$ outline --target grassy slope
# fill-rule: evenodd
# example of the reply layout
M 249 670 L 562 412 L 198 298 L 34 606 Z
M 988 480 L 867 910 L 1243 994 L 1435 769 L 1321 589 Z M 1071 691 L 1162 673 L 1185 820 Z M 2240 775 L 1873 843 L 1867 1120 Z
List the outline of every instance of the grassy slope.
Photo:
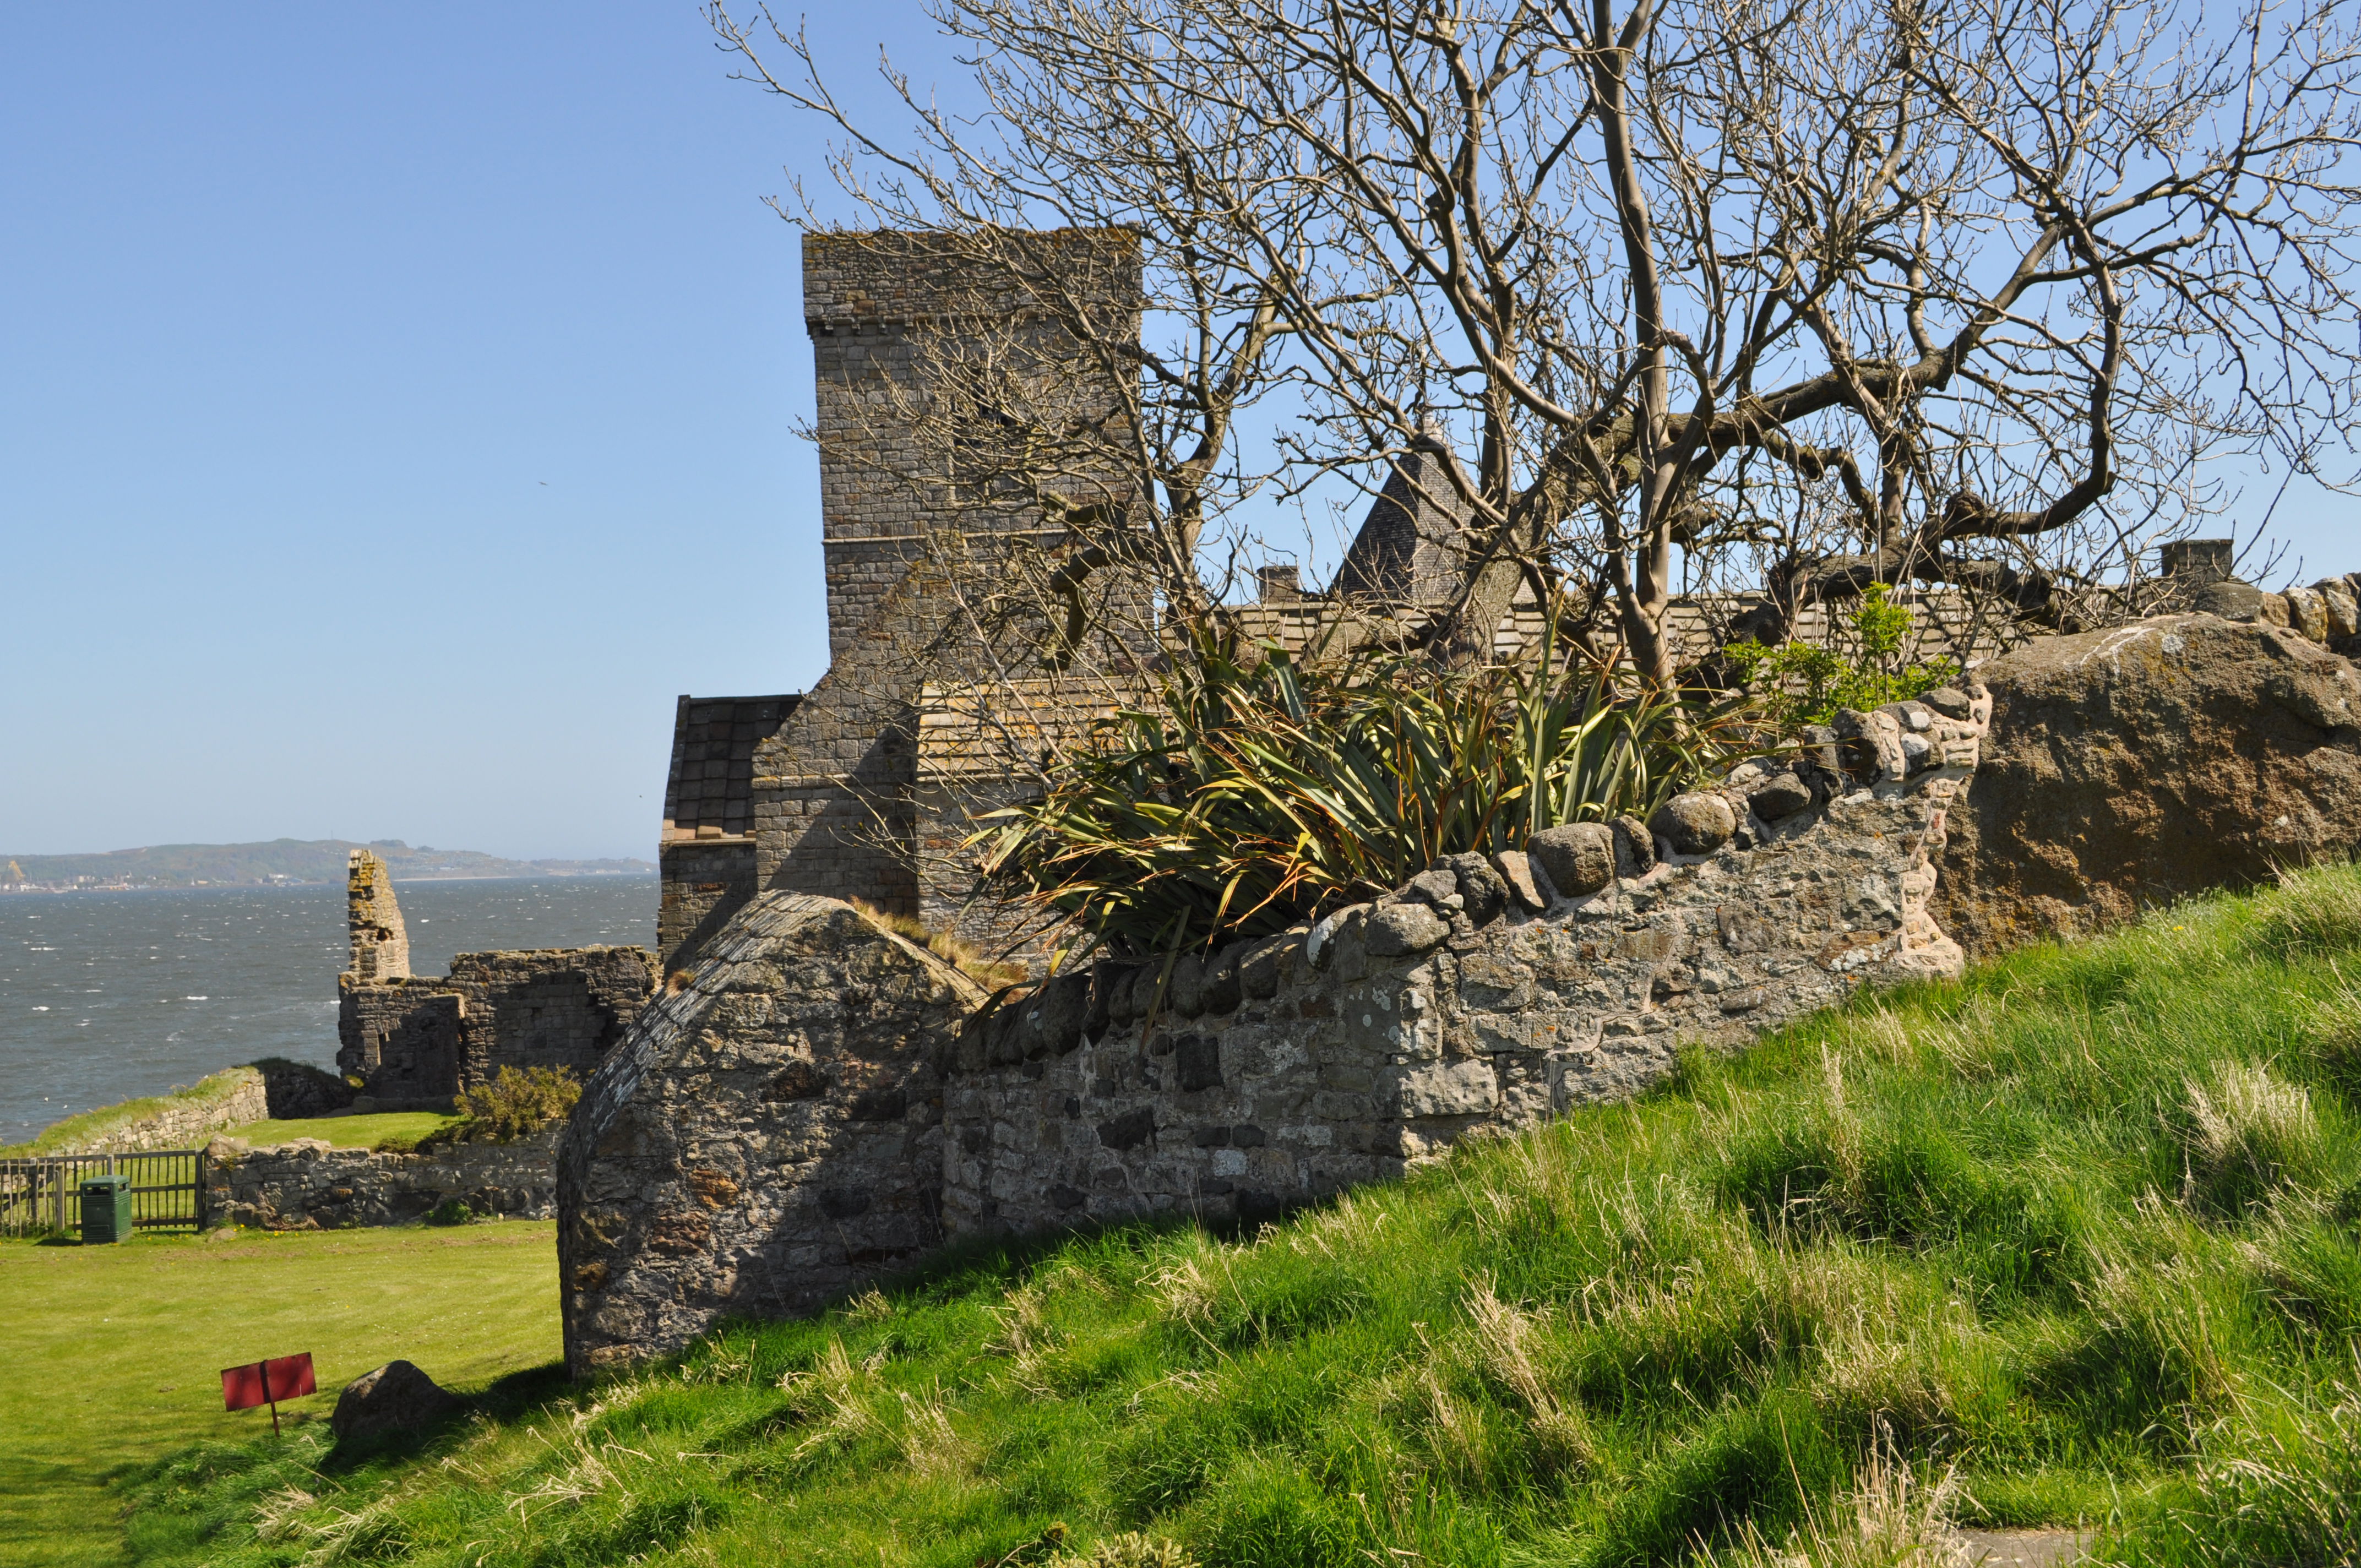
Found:
M 176 1089 L 168 1095 L 140 1098 L 93 1109 L 51 1124 L 26 1143 L 0 1146 L 0 1157 L 45 1155 L 86 1146 L 129 1124 L 177 1107 L 210 1105 L 230 1098 L 245 1080 L 246 1068 L 232 1068 L 211 1075 L 192 1086 Z
M 294 1419 L 292 1443 L 333 1408 L 334 1392 L 353 1376 L 395 1356 L 412 1359 L 445 1382 L 469 1388 L 554 1361 L 559 1351 L 554 1282 L 554 1225 L 515 1222 L 451 1230 L 407 1229 L 241 1237 L 228 1242 L 149 1236 L 103 1248 L 2 1242 L 0 1246 L 0 1568 L 91 1568 L 123 1562 L 122 1498 L 105 1481 L 201 1441 L 268 1439 L 268 1415 L 223 1412 L 218 1368 L 263 1356 L 311 1351 L 324 1395 L 281 1409 Z
M 1041 1561 L 1055 1520 L 1083 1541 L 1134 1528 L 1182 1541 L 1206 1565 L 1630 1563 L 1672 1560 L 1700 1540 L 1745 1558 L 1745 1533 L 1828 1523 L 1817 1562 L 1896 1561 L 1859 1542 L 1839 1496 L 1959 1472 L 1963 1516 L 1993 1523 L 2099 1521 L 2111 1550 L 2138 1560 L 2348 1562 L 2361 1534 L 2361 872 L 2333 871 L 2257 899 L 2190 906 L 2102 943 L 2025 953 L 1951 986 L 1895 994 L 1793 1028 L 1737 1060 L 1701 1059 L 1642 1103 L 1598 1108 L 1234 1244 L 1180 1228 L 1133 1228 L 1021 1253 L 982 1254 L 816 1321 L 734 1329 L 670 1365 L 448 1434 L 424 1454 L 323 1465 L 316 1453 L 215 1447 L 151 1481 L 133 1529 L 148 1562 L 291 1563 L 324 1552 L 432 1564 L 657 1562 L 957 1565 Z

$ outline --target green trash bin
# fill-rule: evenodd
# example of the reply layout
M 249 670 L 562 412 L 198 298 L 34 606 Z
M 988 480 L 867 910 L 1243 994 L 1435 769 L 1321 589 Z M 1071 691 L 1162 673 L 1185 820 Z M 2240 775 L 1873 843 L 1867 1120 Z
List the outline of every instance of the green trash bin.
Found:
M 80 1184 L 81 1239 L 84 1245 L 118 1242 L 130 1236 L 133 1230 L 133 1200 L 130 1177 L 112 1174 L 88 1178 Z

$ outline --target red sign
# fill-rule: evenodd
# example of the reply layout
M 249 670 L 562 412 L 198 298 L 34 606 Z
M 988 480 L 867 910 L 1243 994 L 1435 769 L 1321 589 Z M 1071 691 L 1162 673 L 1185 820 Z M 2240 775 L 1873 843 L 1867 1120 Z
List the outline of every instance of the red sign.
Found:
M 312 1394 L 317 1391 L 311 1354 L 307 1353 L 225 1369 L 221 1372 L 226 1410 L 236 1411 Z

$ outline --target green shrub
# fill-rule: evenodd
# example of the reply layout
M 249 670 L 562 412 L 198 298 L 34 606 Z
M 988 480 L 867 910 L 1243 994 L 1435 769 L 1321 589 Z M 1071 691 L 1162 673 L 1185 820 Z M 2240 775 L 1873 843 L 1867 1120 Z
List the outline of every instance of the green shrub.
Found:
M 1763 704 L 1763 717 L 1781 733 L 1790 733 L 1801 724 L 1827 722 L 1840 708 L 1864 710 L 1920 696 L 1959 678 L 1961 667 L 1953 660 L 1913 661 L 1905 655 L 1913 640 L 1914 618 L 1909 607 L 1892 603 L 1886 584 L 1869 584 L 1839 630 L 1841 647 L 1790 641 L 1773 648 L 1749 640 L 1723 651 L 1744 672 L 1743 680 Z
M 1509 850 L 1547 826 L 1651 811 L 1664 799 L 1736 754 L 1745 737 L 1735 708 L 1705 709 L 1664 693 L 1620 691 L 1606 676 L 1555 667 L 1546 641 L 1539 662 L 1448 671 L 1413 655 L 1382 652 L 1310 667 L 1277 648 L 1206 638 L 1159 678 L 1153 702 L 1095 724 L 1087 742 L 1055 760 L 1046 797 L 984 817 L 985 872 L 1044 916 L 1129 954 L 1172 954 L 1235 936 L 1258 937 L 1392 889 L 1449 853 Z
M 456 1101 L 465 1121 L 427 1140 L 511 1142 L 531 1135 L 549 1124 L 566 1119 L 581 1098 L 582 1084 L 566 1068 L 518 1069 L 504 1065 L 492 1080 L 462 1090 Z

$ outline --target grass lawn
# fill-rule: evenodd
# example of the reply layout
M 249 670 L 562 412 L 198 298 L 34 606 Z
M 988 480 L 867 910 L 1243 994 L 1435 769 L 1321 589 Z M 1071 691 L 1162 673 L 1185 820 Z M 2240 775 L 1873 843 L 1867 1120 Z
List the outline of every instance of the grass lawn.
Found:
M 451 1229 L 409 1228 L 279 1234 L 244 1232 L 231 1241 L 147 1235 L 119 1245 L 87 1247 L 0 1241 L 0 1568 L 108 1568 L 126 1561 L 121 1522 L 125 1498 L 107 1481 L 204 1440 L 269 1438 L 268 1412 L 224 1412 L 218 1369 L 270 1355 L 312 1352 L 322 1394 L 281 1409 L 291 1432 L 325 1420 L 344 1383 L 395 1357 L 412 1360 L 445 1385 L 467 1391 L 560 1356 L 552 1223 L 512 1221 Z
M 427 1135 L 462 1119 L 456 1115 L 429 1112 L 408 1112 L 259 1121 L 224 1130 L 225 1135 L 248 1140 L 258 1148 L 304 1138 L 323 1139 L 335 1146 L 374 1148 L 390 1141 L 397 1146 L 410 1146 Z

